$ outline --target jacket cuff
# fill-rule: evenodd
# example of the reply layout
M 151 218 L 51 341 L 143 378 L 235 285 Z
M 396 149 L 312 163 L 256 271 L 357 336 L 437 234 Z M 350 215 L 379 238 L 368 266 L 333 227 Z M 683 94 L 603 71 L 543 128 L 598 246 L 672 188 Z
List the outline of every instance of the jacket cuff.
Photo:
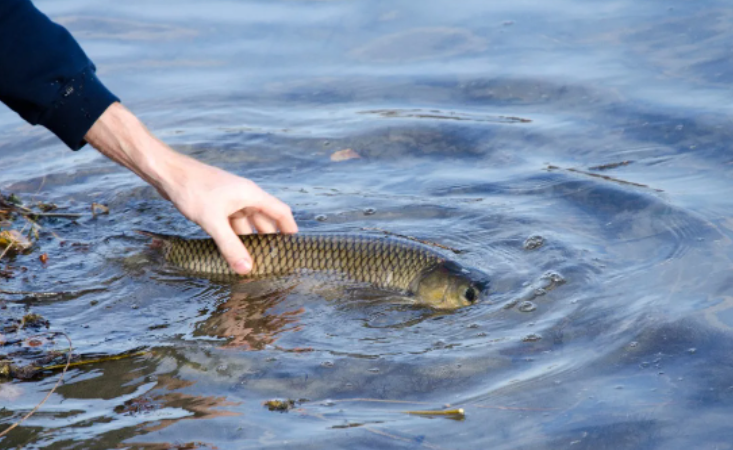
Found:
M 61 139 L 71 150 L 77 150 L 83 147 L 86 143 L 84 139 L 85 135 L 96 121 L 113 102 L 120 102 L 118 98 L 107 89 L 96 76 L 94 64 L 90 64 L 81 72 L 60 89 L 56 99 L 51 106 L 41 117 L 39 123 L 48 129 Z

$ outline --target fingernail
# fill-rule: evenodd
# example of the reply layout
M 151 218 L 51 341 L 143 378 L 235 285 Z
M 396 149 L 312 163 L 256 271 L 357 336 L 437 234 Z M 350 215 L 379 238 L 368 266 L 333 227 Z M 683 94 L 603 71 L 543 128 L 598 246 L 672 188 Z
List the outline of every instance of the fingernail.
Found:
M 241 259 L 234 264 L 234 269 L 237 273 L 242 274 L 246 274 L 250 272 L 252 267 L 252 265 L 250 261 L 246 259 Z

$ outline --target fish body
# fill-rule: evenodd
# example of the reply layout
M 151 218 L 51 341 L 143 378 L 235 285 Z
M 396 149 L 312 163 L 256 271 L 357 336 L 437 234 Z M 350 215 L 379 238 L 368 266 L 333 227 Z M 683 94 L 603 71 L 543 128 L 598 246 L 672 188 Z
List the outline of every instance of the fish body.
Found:
M 428 246 L 404 239 L 400 239 L 389 236 L 376 236 L 353 234 L 317 234 L 301 233 L 292 235 L 276 234 L 255 234 L 239 236 L 253 258 L 253 268 L 250 274 L 243 276 L 236 274 L 221 255 L 213 239 L 187 239 L 179 237 L 143 232 L 140 233 L 154 238 L 155 246 L 160 248 L 167 262 L 190 273 L 216 277 L 260 278 L 293 275 L 310 275 L 325 279 L 351 281 L 415 296 L 419 302 L 438 308 L 451 309 L 472 304 L 487 290 L 488 284 L 486 276 L 477 271 L 464 268 Z

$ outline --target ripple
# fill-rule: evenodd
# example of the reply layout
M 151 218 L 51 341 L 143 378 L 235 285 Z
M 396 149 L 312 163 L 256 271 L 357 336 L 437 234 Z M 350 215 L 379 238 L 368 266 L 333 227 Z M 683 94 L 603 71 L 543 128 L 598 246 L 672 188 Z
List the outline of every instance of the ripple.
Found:
M 373 62 L 385 63 L 396 62 L 405 62 L 443 58 L 469 53 L 475 53 L 483 51 L 486 47 L 485 40 L 475 35 L 470 31 L 466 29 L 435 27 L 436 28 L 419 28 L 403 31 L 378 38 L 361 47 L 355 49 L 351 52 L 357 58 Z

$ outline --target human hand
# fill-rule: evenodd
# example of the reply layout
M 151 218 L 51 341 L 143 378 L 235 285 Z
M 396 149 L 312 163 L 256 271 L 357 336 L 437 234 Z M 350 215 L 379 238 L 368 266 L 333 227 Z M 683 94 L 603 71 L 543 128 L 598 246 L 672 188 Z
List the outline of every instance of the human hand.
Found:
M 186 217 L 196 223 L 214 239 L 222 254 L 229 264 L 237 273 L 246 274 L 252 269 L 252 259 L 237 235 L 251 233 L 255 230 L 259 233 L 273 233 L 279 230 L 284 233 L 296 233 L 298 229 L 290 209 L 286 204 L 263 190 L 254 182 L 176 153 L 176 157 L 166 161 L 165 173 L 158 188 L 163 196 L 169 198 L 180 212 Z
M 86 135 L 86 140 L 102 153 L 133 171 L 156 188 L 163 197 L 171 201 L 184 216 L 196 223 L 214 239 L 222 254 L 234 271 L 240 274 L 247 274 L 252 268 L 252 259 L 236 234 L 263 233 L 272 233 L 278 230 L 284 233 L 296 233 L 298 229 L 289 207 L 257 186 L 254 182 L 208 165 L 176 152 L 152 135 L 136 117 L 118 102 L 109 107 L 95 123 Z

